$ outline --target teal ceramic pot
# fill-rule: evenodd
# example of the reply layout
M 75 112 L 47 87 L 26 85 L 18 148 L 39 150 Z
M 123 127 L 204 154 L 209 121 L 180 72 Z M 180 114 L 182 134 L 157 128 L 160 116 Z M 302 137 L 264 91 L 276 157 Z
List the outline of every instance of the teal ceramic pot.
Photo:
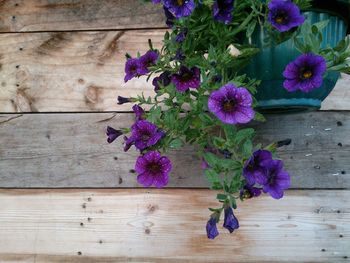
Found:
M 294 92 L 288 92 L 283 87 L 283 83 L 284 79 L 282 74 L 287 64 L 294 60 L 300 54 L 295 48 L 292 40 L 286 41 L 276 46 L 263 48 L 263 41 L 265 34 L 263 28 L 257 28 L 249 42 L 261 48 L 261 52 L 255 56 L 245 70 L 248 76 L 262 80 L 262 82 L 258 89 L 256 96 L 258 103 L 257 109 L 263 112 L 287 112 L 320 109 L 322 101 L 326 98 L 334 87 L 339 77 L 339 73 L 335 72 L 330 72 L 325 76 L 323 84 L 321 87 L 309 93 L 304 93 L 300 91 Z M 344 12 L 344 8 L 340 11 L 328 9 L 325 12 L 325 6 L 319 6 L 305 13 L 304 14 L 311 23 L 315 23 L 320 21 L 329 20 L 328 26 L 322 31 L 323 35 L 323 39 L 322 46 L 325 47 L 329 45 L 333 47 L 346 36 L 347 22 L 347 18 L 350 18 L 349 9 Z M 343 16 L 348 12 L 348 17 Z M 324 1 L 335 3 L 333 1 Z

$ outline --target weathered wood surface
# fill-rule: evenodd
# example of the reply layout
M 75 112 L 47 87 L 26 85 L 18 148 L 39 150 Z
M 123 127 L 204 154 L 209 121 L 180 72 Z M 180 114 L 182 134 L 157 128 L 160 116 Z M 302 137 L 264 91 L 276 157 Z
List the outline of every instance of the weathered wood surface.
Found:
M 220 236 L 214 240 L 208 240 L 205 233 L 205 225 L 210 213 L 206 207 L 217 205 L 213 198 L 214 192 L 207 190 L 134 190 L 0 190 L 0 262 L 7 262 L 176 262 L 344 262 L 350 257 L 350 209 L 348 203 L 350 191 L 287 191 L 285 197 L 277 202 L 267 195 L 241 203 L 235 213 L 240 221 L 239 231 L 230 234 L 219 225 Z
M 124 73 L 125 53 L 129 52 L 134 57 L 139 50 L 143 54 L 148 48 L 147 38 L 152 38 L 155 47 L 160 47 L 163 38 L 164 30 L 139 30 L 133 31 L 73 32 L 66 32 L 15 34 L 0 34 L 0 112 L 53 112 L 96 111 L 130 111 L 130 105 L 116 105 L 116 96 L 135 96 L 143 93 L 147 96 L 154 94 L 151 83 L 147 83 L 145 78 L 135 79 L 123 84 Z M 339 81 L 335 89 L 323 104 L 323 110 L 333 109 L 342 110 L 350 110 L 350 77 L 345 75 Z
M 69 31 L 82 30 L 105 29 L 149 28 L 164 27 L 165 23 L 164 15 L 161 7 L 151 4 L 145 4 L 140 0 L 2 0 L 0 3 L 0 32 L 17 32 L 40 31 Z
M 106 142 L 105 129 L 108 124 L 116 128 L 129 127 L 133 121 L 133 114 L 121 113 L 78 113 L 73 114 L 25 114 L 21 115 L 11 114 L 0 115 L 0 187 L 50 187 L 137 187 L 136 177 L 132 170 L 138 154 L 133 148 L 127 154 L 122 151 L 122 137 L 109 146 Z M 318 112 L 290 115 L 274 115 L 268 116 L 268 122 L 257 125 L 258 142 L 268 143 L 288 138 L 292 138 L 292 144 L 279 150 L 280 157 L 285 160 L 286 166 L 292 175 L 292 187 L 297 188 L 350 188 L 350 112 L 333 112 Z M 169 187 L 207 187 L 207 182 L 200 167 L 201 163 L 194 150 L 189 147 L 169 153 L 174 165 Z

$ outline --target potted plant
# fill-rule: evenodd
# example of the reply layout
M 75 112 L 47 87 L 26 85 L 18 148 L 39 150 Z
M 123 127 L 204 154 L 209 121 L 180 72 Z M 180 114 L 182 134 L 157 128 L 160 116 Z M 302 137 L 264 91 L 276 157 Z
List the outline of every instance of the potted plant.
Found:
M 257 65 L 264 67 L 275 61 L 273 70 L 282 81 L 279 86 L 274 86 L 274 90 L 263 89 L 271 99 L 281 88 L 284 93 L 312 94 L 321 90 L 331 72 L 350 72 L 350 66 L 347 60 L 350 55 L 349 39 L 344 39 L 331 46 L 325 46 L 323 40 L 332 39 L 324 36 L 329 21 L 322 18 L 316 21 L 307 20 L 308 13 L 302 13 L 312 7 L 311 0 L 272 0 L 268 2 L 256 0 L 152 0 L 153 4 L 162 4 L 166 17 L 166 22 L 171 30 L 165 33 L 162 49 L 155 49 L 149 39 L 149 50 L 144 54 L 126 54 L 125 75 L 125 82 L 144 76 L 153 81 L 155 96 L 145 98 L 142 93 L 137 97 L 118 97 L 118 104 L 131 103 L 135 116 L 135 122 L 131 127 L 115 129 L 107 126 L 107 139 L 109 143 L 122 136 L 124 140 L 124 150 L 134 147 L 140 151 L 140 155 L 135 162 L 137 181 L 144 186 L 165 187 L 169 181 L 172 168 L 171 160 L 165 155 L 168 151 L 189 144 L 195 145 L 199 155 L 202 159 L 204 172 L 212 188 L 219 192 L 216 197 L 219 202 L 218 208 L 211 208 L 206 228 L 208 238 L 214 239 L 218 234 L 217 224 L 223 216 L 223 226 L 231 233 L 240 226 L 233 212 L 237 207 L 237 201 L 257 197 L 263 193 L 267 194 L 276 199 L 282 198 L 285 190 L 290 186 L 290 176 L 283 166 L 283 161 L 277 158 L 276 149 L 281 146 L 289 144 L 290 140 L 275 142 L 269 145 L 262 145 L 254 141 L 255 130 L 245 125 L 252 121 L 264 121 L 264 117 L 256 110 L 259 106 L 259 101 L 254 96 L 260 96 L 261 82 L 260 77 L 264 80 L 264 74 L 255 69 Z M 270 59 L 271 49 L 281 48 L 279 45 L 287 45 L 299 51 L 290 56 L 279 54 L 277 58 Z M 143 109 L 144 105 L 149 109 L 148 113 Z

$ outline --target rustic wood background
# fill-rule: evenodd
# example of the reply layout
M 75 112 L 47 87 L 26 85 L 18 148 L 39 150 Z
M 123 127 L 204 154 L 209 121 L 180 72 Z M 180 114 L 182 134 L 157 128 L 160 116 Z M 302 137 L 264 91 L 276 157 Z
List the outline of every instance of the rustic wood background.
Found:
M 159 190 L 138 188 L 133 168 L 137 154 L 134 150 L 126 154 L 121 149 L 121 141 L 109 146 L 104 135 L 106 125 L 117 127 L 129 126 L 132 122 L 129 105 L 116 105 L 116 97 L 144 93 L 149 96 L 153 93 L 151 85 L 143 79 L 123 83 L 124 54 L 147 50 L 147 39 L 151 38 L 156 46 L 160 46 L 165 29 L 162 10 L 157 6 L 140 4 L 138 0 L 1 0 L 0 5 L 0 189 L 0 262 L 234 262 L 346 262 L 350 256 L 350 115 L 350 77 L 343 75 L 329 97 L 323 102 L 322 111 L 289 115 L 268 115 L 266 123 L 257 125 L 258 140 L 266 143 L 291 137 L 292 145 L 281 148 L 279 152 L 292 176 L 292 187 L 283 200 L 277 201 L 266 196 L 239 204 L 237 212 L 241 225 L 240 230 L 230 235 L 221 229 L 221 236 L 214 241 L 206 239 L 204 227 L 209 214 L 207 207 L 214 204 L 215 193 L 206 189 L 207 185 L 194 150 L 190 147 L 170 153 L 175 168 L 168 189 Z

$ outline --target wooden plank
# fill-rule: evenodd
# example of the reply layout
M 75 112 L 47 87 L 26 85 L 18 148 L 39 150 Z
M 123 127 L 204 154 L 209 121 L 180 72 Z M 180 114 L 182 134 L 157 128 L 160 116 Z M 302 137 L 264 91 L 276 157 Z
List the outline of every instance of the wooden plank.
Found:
M 154 94 L 152 85 L 143 78 L 131 80 L 125 85 L 123 81 L 124 75 L 125 52 L 129 52 L 133 57 L 139 51 L 143 54 L 148 48 L 147 39 L 151 38 L 157 47 L 161 46 L 164 30 L 143 30 L 137 31 L 78 32 L 11 34 L 0 34 L 0 112 L 63 112 L 86 111 L 130 111 L 130 105 L 116 105 L 116 96 L 134 96 L 139 95 L 143 92 L 146 97 Z M 338 83 L 336 88 L 327 99 L 323 106 L 324 110 L 336 109 L 341 110 L 350 110 L 350 96 L 349 91 L 350 77 L 343 77 Z
M 126 190 L 0 190 L 0 262 L 7 262 L 175 262 L 339 262 L 346 261 L 349 255 L 350 231 L 350 210 L 348 204 L 350 191 L 320 191 L 288 191 L 285 197 L 277 202 L 267 195 L 240 203 L 235 213 L 240 222 L 239 231 L 230 234 L 219 226 L 220 236 L 214 240 L 208 240 L 205 233 L 205 224 L 210 213 L 206 207 L 218 205 L 213 200 L 214 192 L 207 190 L 139 190 L 132 189 Z
M 0 32 L 17 32 L 40 31 L 66 31 L 85 30 L 108 29 L 146 28 L 165 27 L 165 19 L 161 7 L 151 4 L 145 4 L 138 0 L 82 0 L 22 0 L 8 1 L 0 1 Z
M 104 134 L 106 126 L 110 125 L 116 128 L 125 127 L 130 127 L 133 121 L 133 114 L 119 113 L 86 113 L 84 114 L 48 114 L 0 115 L 0 187 L 50 187 L 138 187 L 135 176 L 132 170 L 138 154 L 133 148 L 127 154 L 122 151 L 122 138 L 118 139 L 113 145 L 108 145 Z M 350 112 L 314 112 L 310 113 L 289 115 L 270 115 L 266 123 L 257 125 L 258 141 L 265 144 L 275 141 L 291 138 L 292 144 L 279 150 L 280 157 L 285 160 L 286 166 L 292 175 L 292 187 L 297 188 L 350 188 Z M 194 150 L 190 147 L 168 153 L 174 165 L 169 187 L 207 187 L 207 182 L 200 167 L 202 162 L 197 158 Z

